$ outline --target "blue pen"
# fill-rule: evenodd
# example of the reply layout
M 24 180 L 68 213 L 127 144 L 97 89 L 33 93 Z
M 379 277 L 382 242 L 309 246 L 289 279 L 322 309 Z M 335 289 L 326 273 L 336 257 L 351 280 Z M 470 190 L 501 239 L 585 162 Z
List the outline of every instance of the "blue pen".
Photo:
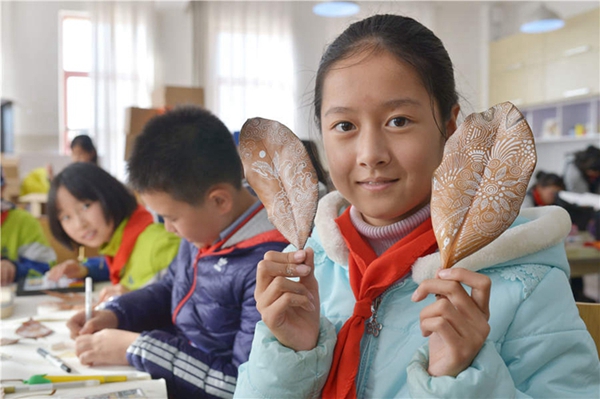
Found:
M 65 371 L 69 373 L 71 373 L 71 368 L 67 365 L 59 358 L 51 354 L 42 348 L 38 348 L 36 352 L 51 363 L 59 367 Z

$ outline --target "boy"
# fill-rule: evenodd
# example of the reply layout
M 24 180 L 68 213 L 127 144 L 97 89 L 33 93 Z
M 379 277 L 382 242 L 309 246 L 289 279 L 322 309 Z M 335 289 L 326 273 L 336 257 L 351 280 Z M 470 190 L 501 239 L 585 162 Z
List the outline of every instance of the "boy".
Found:
M 56 255 L 49 243 L 38 220 L 26 211 L 16 208 L 14 204 L 1 199 L 1 230 L 0 240 L 1 254 L 0 273 L 1 285 L 6 285 L 26 276 L 31 269 L 43 274 L 49 270 L 50 264 L 54 264 L 56 260 Z M 1 179 L 0 183 L 2 198 L 4 194 L 5 182 L 3 171 L 0 171 Z
M 263 205 L 242 186 L 242 165 L 231 135 L 222 122 L 208 111 L 186 106 L 152 119 L 136 141 L 128 166 L 130 183 L 146 205 L 164 218 L 166 229 L 184 238 L 166 276 L 158 282 L 109 302 L 86 323 L 83 313 L 76 314 L 68 323 L 72 337 L 76 337 L 76 351 L 82 364 L 129 364 L 158 378 L 165 378 L 171 396 L 179 398 L 206 397 L 231 397 L 235 388 L 238 366 L 248 359 L 255 326 L 260 319 L 254 298 L 257 264 L 268 250 L 282 250 L 288 243 L 268 220 Z

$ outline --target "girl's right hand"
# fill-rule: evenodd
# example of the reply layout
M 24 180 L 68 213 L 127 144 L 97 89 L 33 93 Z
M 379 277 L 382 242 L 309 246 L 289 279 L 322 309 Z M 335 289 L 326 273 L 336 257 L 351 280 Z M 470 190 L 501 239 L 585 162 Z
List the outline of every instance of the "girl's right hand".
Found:
M 109 310 L 99 310 L 97 311 L 93 310 L 92 317 L 89 321 L 86 321 L 86 316 L 85 311 L 81 311 L 72 316 L 70 320 L 66 323 L 69 329 L 71 338 L 74 339 L 81 335 L 92 334 L 98 331 L 108 328 L 118 328 L 118 320 L 116 314 Z
M 270 251 L 265 254 L 264 259 L 258 264 L 255 297 L 258 310 L 261 314 L 263 321 L 279 341 L 282 344 L 296 351 L 310 350 L 316 347 L 319 333 L 320 304 L 318 290 L 318 284 L 314 274 L 314 250 L 309 249 L 288 253 Z M 287 277 L 300 277 L 298 282 L 290 280 Z
M 63 275 L 69 278 L 80 279 L 86 277 L 88 273 L 88 269 L 77 261 L 71 259 L 63 262 L 50 268 L 50 269 L 47 275 L 49 280 L 58 281 Z

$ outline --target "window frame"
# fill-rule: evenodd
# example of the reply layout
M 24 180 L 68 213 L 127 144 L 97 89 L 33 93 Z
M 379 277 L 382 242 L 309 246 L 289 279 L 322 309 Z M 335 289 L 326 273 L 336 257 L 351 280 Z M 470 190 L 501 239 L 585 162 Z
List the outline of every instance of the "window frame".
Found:
M 58 63 L 59 85 L 59 154 L 64 155 L 70 155 L 69 128 L 67 124 L 68 118 L 68 113 L 67 82 L 70 77 L 91 77 L 91 72 L 82 72 L 68 71 L 64 70 L 63 61 L 64 56 L 63 51 L 63 45 L 64 23 L 66 19 L 77 19 L 86 20 L 91 22 L 92 18 L 90 12 L 66 10 L 59 11 L 59 24 Z M 90 126 L 89 134 L 92 134 L 93 126 Z

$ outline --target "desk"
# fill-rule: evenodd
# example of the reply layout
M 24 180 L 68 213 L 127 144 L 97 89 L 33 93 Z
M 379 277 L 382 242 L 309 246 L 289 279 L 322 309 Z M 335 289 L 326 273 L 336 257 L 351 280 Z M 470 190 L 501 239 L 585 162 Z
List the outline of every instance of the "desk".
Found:
M 139 380 L 116 383 L 103 384 L 95 387 L 86 388 L 84 395 L 94 395 L 141 387 L 147 398 L 167 398 L 166 384 L 164 380 L 150 380 L 148 373 L 140 372 L 129 366 L 119 366 L 89 367 L 81 364 L 75 354 L 74 343 L 69 337 L 69 332 L 66 326 L 66 322 L 74 312 L 70 311 L 55 312 L 37 316 L 37 305 L 42 302 L 52 300 L 47 296 L 28 296 L 15 298 L 15 307 L 13 315 L 9 318 L 3 319 L 0 325 L 0 338 L 19 338 L 15 331 L 21 323 L 32 316 L 54 331 L 49 336 L 35 340 L 31 339 L 21 339 L 17 344 L 0 347 L 0 352 L 3 356 L 0 366 L 2 380 L 13 379 L 27 379 L 35 374 L 70 375 L 54 365 L 35 352 L 39 346 L 59 357 L 73 369 L 72 374 L 85 375 L 105 375 L 126 374 Z M 83 398 L 81 387 L 76 389 L 63 389 L 58 391 L 61 398 Z M 22 397 L 25 393 L 7 394 L 6 399 Z M 63 343 L 66 348 L 59 350 L 52 350 L 53 345 Z M 4 385 L 18 385 L 11 382 Z
M 592 236 L 587 233 L 581 233 L 574 237 L 568 237 L 565 244 L 565 248 L 567 256 L 571 269 L 571 277 L 581 277 L 586 274 L 600 273 L 600 250 L 593 247 L 584 246 L 585 242 L 593 241 Z

